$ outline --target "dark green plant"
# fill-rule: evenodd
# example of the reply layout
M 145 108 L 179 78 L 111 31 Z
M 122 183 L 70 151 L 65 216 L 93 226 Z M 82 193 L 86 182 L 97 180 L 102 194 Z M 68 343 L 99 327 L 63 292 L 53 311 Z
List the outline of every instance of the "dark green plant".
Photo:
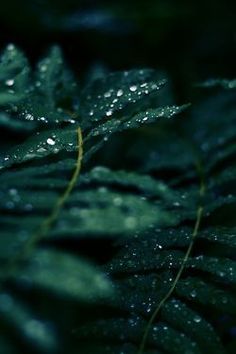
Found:
M 233 352 L 235 343 L 230 336 L 235 325 L 236 305 L 235 291 L 236 275 L 236 264 L 233 253 L 236 245 L 234 214 L 235 210 L 235 122 L 235 81 L 209 81 L 202 86 L 222 85 L 226 91 L 218 92 L 190 111 L 187 105 L 160 106 L 158 94 L 167 84 L 155 71 L 147 69 L 113 73 L 90 81 L 80 89 L 73 76 L 64 64 L 60 49 L 54 47 L 46 58 L 39 62 L 36 70 L 32 70 L 23 54 L 10 44 L 0 58 L 0 126 L 4 132 L 2 141 L 0 186 L 1 230 L 0 248 L 1 266 L 1 282 L 0 305 L 1 320 L 0 353 L 80 353 L 85 354 L 110 353 L 218 353 Z M 100 166 L 99 150 L 104 151 L 113 133 L 119 141 L 119 133 L 129 129 L 135 130 L 138 138 L 124 156 L 126 171 Z M 165 121 L 186 109 L 186 115 L 176 123 Z M 136 171 L 128 170 L 128 164 L 137 166 Z M 114 149 L 114 159 L 118 159 L 118 151 Z M 152 122 L 151 128 L 143 127 Z M 142 128 L 139 136 L 137 128 Z

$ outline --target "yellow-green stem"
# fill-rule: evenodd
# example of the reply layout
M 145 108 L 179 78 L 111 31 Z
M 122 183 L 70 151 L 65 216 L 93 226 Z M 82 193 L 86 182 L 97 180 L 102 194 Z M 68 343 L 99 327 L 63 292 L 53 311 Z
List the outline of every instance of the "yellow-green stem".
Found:
M 182 262 L 181 266 L 169 290 L 160 302 L 150 318 L 144 332 L 140 346 L 137 354 L 143 354 L 147 339 L 152 325 L 159 312 L 163 306 L 173 293 L 178 282 L 183 272 L 191 252 L 193 248 L 194 242 L 198 234 L 199 228 L 203 213 L 203 206 L 200 204 L 197 210 L 196 220 L 192 234 L 191 240 Z M 205 185 L 204 180 L 201 163 L 199 161 L 196 166 L 198 172 L 200 176 L 200 183 L 199 194 L 201 198 L 205 195 Z M 199 202 L 202 203 L 202 201 Z

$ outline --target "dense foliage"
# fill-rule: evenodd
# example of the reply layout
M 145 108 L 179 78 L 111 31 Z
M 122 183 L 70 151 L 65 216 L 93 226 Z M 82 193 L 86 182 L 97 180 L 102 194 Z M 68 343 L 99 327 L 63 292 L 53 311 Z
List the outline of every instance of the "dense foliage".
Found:
M 179 106 L 173 103 L 168 82 L 161 73 L 148 69 L 109 73 L 98 71 L 92 73 L 85 85 L 78 83 L 66 66 L 59 48 L 54 46 L 33 70 L 23 53 L 10 43 L 2 54 L 0 68 L 0 123 L 2 132 L 0 170 L 1 236 L 0 240 L 1 278 L 0 310 L 1 314 L 0 352 L 5 354 L 26 353 L 62 353 L 105 354 L 126 353 L 233 353 L 235 346 L 236 306 L 235 215 L 236 135 L 235 80 L 212 80 L 202 83 L 198 89 L 204 92 L 201 103 Z M 114 168 L 105 166 L 107 150 L 113 152 Z M 120 145 L 122 133 L 129 143 L 125 147 Z

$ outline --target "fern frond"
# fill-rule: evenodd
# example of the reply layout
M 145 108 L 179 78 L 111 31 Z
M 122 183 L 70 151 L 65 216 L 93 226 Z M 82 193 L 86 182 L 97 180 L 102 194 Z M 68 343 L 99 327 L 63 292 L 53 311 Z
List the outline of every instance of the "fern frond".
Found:
M 175 203 L 179 193 L 168 188 L 166 184 L 145 175 L 123 171 L 117 172 L 100 167 L 84 172 L 80 165 L 86 170 L 88 161 L 93 154 L 106 143 L 111 134 L 157 121 L 161 118 L 169 118 L 185 109 L 186 105 L 180 107 L 151 105 L 150 96 L 154 97 L 165 83 L 164 79 L 156 81 L 154 72 L 148 70 L 109 74 L 107 78 L 103 78 L 90 83 L 80 91 L 70 71 L 66 68 L 59 48 L 54 47 L 46 58 L 40 61 L 35 71 L 31 69 L 23 54 L 11 44 L 3 53 L 0 65 L 0 78 L 5 81 L 0 90 L 0 124 L 8 132 L 15 131 L 19 133 L 20 139 L 6 152 L 3 144 L 0 181 L 1 239 L 0 257 L 2 262 L 0 279 L 1 283 L 1 308 L 2 316 L 0 348 L 10 346 L 9 337 L 15 332 L 20 339 L 22 350 L 29 351 L 34 346 L 41 352 L 58 352 L 61 343 L 66 343 L 66 325 L 61 323 L 58 326 L 55 314 L 48 334 L 46 322 L 50 319 L 47 306 L 57 302 L 60 307 L 71 302 L 75 303 L 77 307 L 102 301 L 113 296 L 111 281 L 104 275 L 104 271 L 87 260 L 78 248 L 73 256 L 69 250 L 60 250 L 60 241 L 64 239 L 84 240 L 129 238 L 136 232 L 147 229 L 152 225 L 159 226 L 176 224 L 167 207 L 167 203 Z M 36 302 L 44 299 L 48 305 L 41 311 L 32 303 L 26 299 L 31 296 L 36 298 Z M 18 353 L 17 347 L 13 346 L 12 353 Z
M 143 156 L 140 157 L 140 168 L 150 173 L 160 175 L 169 187 L 176 200 L 166 200 L 161 204 L 175 216 L 174 226 L 153 227 L 136 233 L 135 238 L 119 240 L 119 247 L 113 258 L 103 268 L 113 279 L 116 298 L 108 300 L 108 318 L 105 322 L 102 318 L 86 322 L 74 332 L 78 339 L 83 342 L 89 354 L 95 352 L 87 341 L 88 335 L 94 335 L 99 346 L 103 342 L 107 343 L 106 353 L 116 352 L 117 348 L 126 353 L 150 353 L 154 352 L 167 353 L 227 353 L 227 346 L 224 339 L 235 320 L 235 300 L 236 264 L 234 257 L 235 239 L 235 223 L 228 225 L 226 216 L 230 209 L 235 210 L 235 148 L 232 142 L 236 135 L 236 131 L 231 127 L 235 120 L 235 95 L 222 93 L 213 108 L 214 97 L 204 104 L 204 110 L 198 108 L 193 111 L 193 119 L 183 126 L 183 132 L 163 131 L 171 137 L 167 145 L 161 145 L 166 136 L 160 135 L 161 140 L 153 142 L 151 149 L 152 155 L 148 154 L 148 146 L 143 152 L 147 157 L 146 161 L 142 162 Z M 229 319 L 222 331 L 219 324 L 226 313 Z M 204 185 L 199 187 L 199 172 L 205 179 Z M 228 111 L 227 117 L 229 121 L 225 123 L 224 111 Z M 201 170 L 197 169 L 199 158 L 202 162 Z M 131 156 L 138 161 L 134 150 Z

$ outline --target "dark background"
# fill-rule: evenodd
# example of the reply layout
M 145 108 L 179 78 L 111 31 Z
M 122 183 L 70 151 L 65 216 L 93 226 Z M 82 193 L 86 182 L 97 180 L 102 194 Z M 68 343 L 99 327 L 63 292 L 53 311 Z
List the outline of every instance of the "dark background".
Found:
M 235 49 L 236 39 L 236 2 L 221 0 L 216 1 L 208 0 L 191 1 L 187 0 L 141 0 L 137 1 L 125 0 L 106 1 L 92 0 L 83 1 L 75 0 L 58 1 L 54 0 L 8 0 L 1 3 L 0 18 L 0 44 L 1 50 L 7 43 L 12 42 L 21 47 L 33 63 L 44 53 L 51 44 L 58 43 L 63 49 L 67 60 L 82 81 L 86 73 L 95 65 L 104 65 L 112 70 L 125 69 L 136 67 L 153 67 L 166 72 L 173 82 L 175 97 L 178 102 L 187 101 L 194 93 L 193 84 L 207 78 L 217 77 L 233 78 L 235 74 L 236 53 Z

